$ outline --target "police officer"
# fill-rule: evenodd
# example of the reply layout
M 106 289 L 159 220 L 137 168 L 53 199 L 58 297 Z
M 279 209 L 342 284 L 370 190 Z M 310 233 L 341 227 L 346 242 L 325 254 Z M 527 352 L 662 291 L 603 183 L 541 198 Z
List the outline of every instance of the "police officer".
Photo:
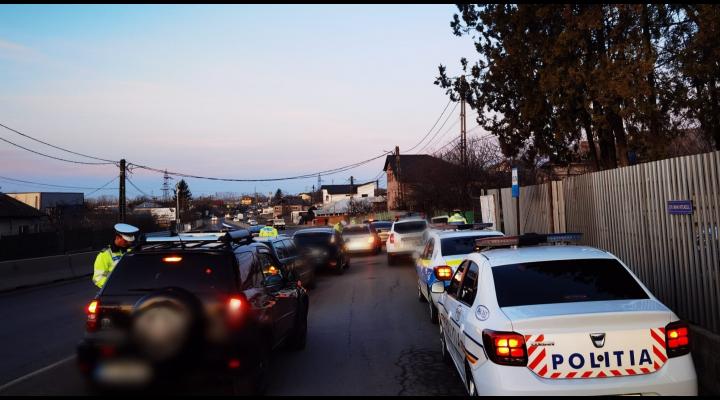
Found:
M 92 279 L 96 286 L 102 288 L 110 274 L 124 254 L 128 252 L 135 241 L 135 239 L 139 232 L 139 229 L 131 225 L 121 223 L 114 225 L 115 233 L 115 238 L 113 243 L 108 247 L 102 250 L 97 256 L 94 265 L 94 273 Z
M 464 216 L 462 216 L 461 211 L 458 209 L 454 210 L 453 209 L 453 214 L 452 216 L 448 218 L 448 223 L 464 224 L 468 224 Z
M 278 233 L 277 229 L 270 225 L 265 225 L 264 227 L 260 229 L 259 233 L 259 237 L 277 237 Z

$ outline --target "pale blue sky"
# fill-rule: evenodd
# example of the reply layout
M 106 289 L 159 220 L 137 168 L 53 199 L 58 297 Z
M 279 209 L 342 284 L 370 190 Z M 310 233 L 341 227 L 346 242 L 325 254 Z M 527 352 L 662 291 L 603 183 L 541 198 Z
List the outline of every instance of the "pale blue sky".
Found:
M 290 176 L 328 169 L 368 158 L 397 146 L 408 149 L 428 131 L 448 101 L 443 91 L 433 84 L 439 62 L 450 66 L 450 73 L 457 73 L 459 57 L 474 55 L 471 39 L 454 37 L 448 24 L 456 7 L 448 5 L 354 6 L 242 6 L 81 6 L 0 6 L 0 122 L 46 141 L 84 153 L 200 175 L 245 178 Z M 0 142 L 0 176 L 64 185 L 100 187 L 117 173 L 114 167 L 77 166 L 39 157 Z M 273 191 L 279 187 L 288 192 L 302 192 L 316 183 L 315 179 L 269 183 L 222 183 L 188 179 L 194 193 Z M 324 178 L 325 183 L 345 183 L 351 174 L 358 180 L 372 179 L 382 170 L 382 159 L 354 170 Z M 137 170 L 132 179 L 145 191 L 160 195 L 161 176 Z M 1 128 L 0 137 L 55 155 L 73 157 L 25 140 Z M 0 182 L 1 191 L 32 191 L 40 188 Z M 459 130 L 454 128 L 445 138 L 437 138 L 438 147 L 451 139 Z

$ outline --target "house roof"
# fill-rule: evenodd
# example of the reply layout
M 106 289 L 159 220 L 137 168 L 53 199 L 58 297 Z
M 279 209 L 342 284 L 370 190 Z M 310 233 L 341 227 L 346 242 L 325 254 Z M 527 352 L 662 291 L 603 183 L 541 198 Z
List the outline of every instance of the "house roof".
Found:
M 375 184 L 377 181 L 371 181 L 363 183 L 351 185 L 347 184 L 341 185 L 322 185 L 320 189 L 323 190 L 327 190 L 329 195 L 350 194 L 357 194 L 357 188 L 363 186 L 370 184 Z
M 39 218 L 46 215 L 30 206 L 7 195 L 0 193 L 0 217 L 10 218 L 8 217 L 17 218 Z
M 407 183 L 422 181 L 422 178 L 426 176 L 427 172 L 436 169 L 445 169 L 454 167 L 455 165 L 439 158 L 424 154 L 418 154 L 416 155 L 399 155 L 400 167 L 400 181 Z M 390 169 L 397 172 L 396 155 L 387 155 L 383 171 Z

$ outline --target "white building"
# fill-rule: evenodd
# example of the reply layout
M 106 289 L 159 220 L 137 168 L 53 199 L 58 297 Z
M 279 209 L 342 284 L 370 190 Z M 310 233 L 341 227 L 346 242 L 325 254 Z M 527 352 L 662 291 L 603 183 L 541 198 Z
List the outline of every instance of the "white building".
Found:
M 373 197 L 378 186 L 376 181 L 374 181 L 356 185 L 325 185 L 321 186 L 321 189 L 323 197 L 323 206 L 340 201 L 341 200 L 353 198 L 366 198 Z

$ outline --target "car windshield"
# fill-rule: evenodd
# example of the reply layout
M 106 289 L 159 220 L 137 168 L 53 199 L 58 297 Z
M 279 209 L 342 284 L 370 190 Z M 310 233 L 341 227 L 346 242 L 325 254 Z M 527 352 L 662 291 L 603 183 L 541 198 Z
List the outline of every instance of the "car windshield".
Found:
M 370 233 L 369 227 L 367 226 L 351 226 L 343 229 L 343 235 L 362 234 L 366 234 Z
M 515 264 L 493 267 L 492 270 L 499 307 L 506 307 L 544 304 L 635 299 L 648 299 L 647 294 L 625 268 L 615 259 L 579 259 L 577 260 L 560 260 Z
M 441 239 L 441 251 L 443 256 L 450 256 L 462 254 L 468 254 L 473 252 L 475 248 L 475 241 L 479 238 L 496 237 L 501 235 L 475 235 L 471 236 L 455 237 Z
M 398 233 L 416 233 L 424 231 L 428 224 L 424 221 L 413 221 L 411 222 L 396 222 L 394 226 L 394 231 Z
M 299 246 L 316 246 L 320 245 L 324 246 L 330 243 L 331 238 L 333 234 L 327 233 L 307 233 L 305 234 L 296 234 L 294 237 Z
M 114 295 L 145 291 L 153 291 L 169 287 L 178 287 L 194 293 L 200 293 L 231 290 L 233 283 L 232 260 L 229 255 L 216 253 L 192 253 L 187 252 L 176 254 L 163 253 L 145 254 L 134 254 L 130 253 L 124 256 L 112 273 L 103 290 L 103 295 Z
M 392 223 L 390 222 L 375 222 L 371 224 L 373 228 L 379 231 L 384 230 L 388 230 L 392 227 Z

